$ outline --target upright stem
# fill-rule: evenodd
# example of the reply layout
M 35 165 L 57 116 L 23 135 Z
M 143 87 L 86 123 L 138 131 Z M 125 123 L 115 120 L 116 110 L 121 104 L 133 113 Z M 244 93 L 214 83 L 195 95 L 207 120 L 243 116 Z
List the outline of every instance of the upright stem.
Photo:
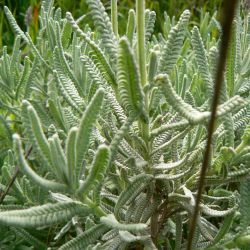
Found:
M 111 0 L 111 15 L 112 25 L 113 31 L 116 37 L 118 38 L 118 17 L 117 4 L 117 0 Z
M 136 12 L 137 32 L 137 59 L 139 64 L 139 68 L 142 88 L 146 85 L 147 81 L 146 62 L 145 38 L 145 0 L 136 0 Z M 149 132 L 149 125 L 142 121 L 141 120 L 140 125 L 141 134 L 144 140 L 147 145 L 148 152 L 146 157 L 149 158 L 150 153 Z M 146 92 L 145 99 L 145 107 L 147 112 L 148 110 L 148 95 Z
M 16 179 L 20 171 L 19 167 L 16 167 L 15 171 L 11 179 L 6 188 L 2 194 L 0 194 L 0 204 L 2 204 L 6 196 L 6 194 L 7 196 L 9 192 L 12 186 L 13 186 Z M 25 158 L 28 158 L 32 150 L 32 147 L 30 147 L 25 155 Z
M 224 17 L 222 25 L 222 30 L 223 30 L 221 42 L 219 59 L 215 81 L 213 101 L 212 102 L 211 115 L 210 120 L 208 126 L 208 136 L 207 140 L 206 149 L 204 153 L 203 164 L 200 172 L 200 176 L 198 186 L 198 190 L 196 198 L 196 201 L 193 214 L 191 220 L 189 231 L 189 235 L 188 239 L 187 250 L 192 250 L 192 243 L 198 217 L 200 208 L 200 202 L 202 195 L 207 169 L 209 168 L 210 160 L 211 149 L 212 139 L 216 118 L 216 110 L 219 102 L 221 89 L 223 80 L 223 75 L 225 67 L 227 54 L 231 32 L 232 22 L 233 22 L 234 14 L 236 6 L 238 0 L 230 0 L 224 1 Z
M 96 215 L 100 217 L 108 215 L 103 211 L 103 209 L 102 208 L 98 206 L 94 203 L 93 202 L 93 201 L 86 196 L 85 195 L 83 203 L 85 203 Z
M 145 0 L 137 0 L 136 3 L 136 10 L 137 30 L 137 56 L 139 64 L 139 69 L 141 77 L 141 81 L 142 87 L 146 85 L 147 80 L 146 73 L 146 62 L 145 43 Z
M 127 36 L 129 41 L 130 41 L 130 44 L 134 43 L 133 42 L 135 27 L 136 22 L 135 11 L 132 9 L 130 9 L 128 16 L 128 21 L 127 25 L 126 36 Z

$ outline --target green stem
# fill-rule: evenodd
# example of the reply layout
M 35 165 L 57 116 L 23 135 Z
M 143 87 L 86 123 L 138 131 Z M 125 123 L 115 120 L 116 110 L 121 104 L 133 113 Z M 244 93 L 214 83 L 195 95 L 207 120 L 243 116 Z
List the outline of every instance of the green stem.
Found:
M 139 64 L 139 68 L 141 79 L 141 81 L 142 87 L 146 85 L 147 80 L 146 73 L 146 62 L 145 43 L 145 0 L 137 0 L 136 3 L 136 10 L 137 30 L 137 56 Z
M 235 151 L 238 155 L 247 145 L 247 143 L 246 143 L 243 141 L 242 141 L 235 150 Z
M 113 31 L 116 37 L 118 38 L 118 17 L 117 4 L 117 0 L 112 0 L 111 3 L 111 15 L 112 25 Z
M 135 15 L 135 11 L 132 9 L 130 9 L 128 17 L 127 27 L 126 32 L 126 36 L 127 36 L 129 41 L 131 45 L 133 44 L 133 40 L 135 29 L 135 21 L 136 23 L 135 18 L 136 20 Z
M 147 84 L 147 80 L 146 61 L 145 40 L 145 0 L 137 0 L 136 3 L 136 11 L 137 33 L 137 58 L 139 66 L 139 70 L 141 79 L 141 84 L 142 88 Z M 140 125 L 141 134 L 144 140 L 147 145 L 147 151 L 146 159 L 148 160 L 150 153 L 149 131 L 149 125 L 142 121 L 141 120 Z M 148 113 L 148 93 L 146 93 L 145 96 L 145 104 L 146 110 Z
M 90 199 L 86 196 L 85 195 L 83 203 L 85 203 L 88 207 L 92 209 L 94 213 L 95 214 L 99 217 L 106 216 L 107 214 L 101 209 L 103 208 L 101 208 L 91 201 L 91 199 Z

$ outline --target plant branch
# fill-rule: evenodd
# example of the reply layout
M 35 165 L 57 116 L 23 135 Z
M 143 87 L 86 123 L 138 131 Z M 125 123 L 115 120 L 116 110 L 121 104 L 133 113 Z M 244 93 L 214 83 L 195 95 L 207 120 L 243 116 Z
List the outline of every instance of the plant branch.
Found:
M 146 78 L 146 61 L 145 42 L 145 0 L 137 0 L 136 3 L 136 10 L 137 30 L 137 59 L 139 63 L 139 69 L 141 78 L 141 82 L 142 86 L 145 86 L 146 84 L 147 79 Z
M 206 148 L 203 160 L 203 164 L 201 169 L 199 181 L 198 186 L 198 190 L 194 212 L 191 221 L 187 246 L 187 250 L 191 250 L 192 242 L 196 225 L 197 219 L 199 212 L 199 205 L 201 198 L 203 190 L 206 173 L 209 166 L 211 149 L 212 139 L 215 124 L 216 116 L 216 110 L 219 103 L 220 93 L 222 85 L 223 79 L 224 70 L 226 62 L 227 52 L 228 50 L 232 24 L 237 3 L 237 0 L 229 0 L 224 2 L 224 12 L 222 26 L 223 31 L 222 38 L 220 48 L 220 54 L 219 59 L 215 81 L 214 94 L 212 103 L 212 107 L 211 116 L 208 127 L 208 135 Z
M 13 185 L 20 171 L 19 167 L 16 167 L 15 171 L 10 181 L 2 195 L 0 197 L 0 204 L 2 204 L 6 196 L 9 192 L 9 191 Z M 30 154 L 32 150 L 32 145 L 28 150 L 25 156 L 25 158 L 29 158 L 28 157 Z
M 112 25 L 113 31 L 116 37 L 117 39 L 119 35 L 118 34 L 118 19 L 117 4 L 117 0 L 112 0 L 111 3 L 111 15 Z
M 147 77 L 146 64 L 145 35 L 145 0 L 137 0 L 136 3 L 136 11 L 137 31 L 137 57 L 139 68 L 141 83 L 142 89 L 147 83 Z M 143 121 L 141 121 L 140 124 L 141 130 L 141 134 L 143 138 L 147 145 L 147 151 L 149 151 L 149 124 L 147 124 Z M 145 98 L 145 109 L 148 113 L 148 93 L 146 93 Z M 148 153 L 146 158 L 148 159 L 149 157 L 149 152 Z

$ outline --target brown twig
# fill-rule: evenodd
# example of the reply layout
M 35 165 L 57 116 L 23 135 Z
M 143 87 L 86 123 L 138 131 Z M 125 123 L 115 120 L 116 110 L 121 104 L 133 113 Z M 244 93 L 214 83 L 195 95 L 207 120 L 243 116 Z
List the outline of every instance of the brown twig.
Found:
M 9 191 L 13 185 L 19 173 L 20 172 L 19 167 L 16 166 L 15 172 L 14 173 L 9 183 L 4 191 L 0 197 L 0 204 L 2 204 L 6 196 L 9 192 Z M 32 150 L 32 145 L 28 150 L 25 156 L 25 158 L 29 158 L 28 157 L 30 154 Z
M 199 213 L 199 206 L 203 190 L 206 173 L 209 166 L 209 161 L 211 149 L 212 139 L 216 117 L 216 111 L 219 101 L 220 93 L 223 79 L 224 69 L 226 64 L 226 60 L 229 43 L 231 32 L 231 28 L 237 3 L 237 0 L 227 0 L 224 4 L 224 10 L 222 24 L 222 38 L 220 48 L 220 53 L 215 82 L 214 93 L 212 104 L 211 116 L 208 127 L 208 135 L 205 153 L 204 155 L 202 168 L 201 169 L 199 181 L 198 186 L 198 190 L 194 212 L 191 221 L 187 246 L 187 250 L 191 250 L 192 243 L 195 229 L 198 215 Z

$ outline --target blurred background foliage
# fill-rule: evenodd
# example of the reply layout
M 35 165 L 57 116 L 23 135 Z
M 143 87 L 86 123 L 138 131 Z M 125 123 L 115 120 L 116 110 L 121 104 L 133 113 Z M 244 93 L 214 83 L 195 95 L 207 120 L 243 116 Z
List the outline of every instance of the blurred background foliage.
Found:
M 8 45 L 8 49 L 11 50 L 11 46 L 14 42 L 14 35 L 4 15 L 3 7 L 6 5 L 14 15 L 18 23 L 24 31 L 29 31 L 30 35 L 34 38 L 38 29 L 39 22 L 38 17 L 41 0 L 0 0 L 0 53 L 4 45 Z M 220 10 L 222 4 L 222 0 L 150 0 L 146 0 L 147 8 L 149 8 L 157 13 L 157 19 L 156 30 L 161 33 L 162 29 L 162 26 L 164 18 L 164 11 L 166 11 L 169 15 L 178 17 L 182 13 L 184 9 L 189 9 L 193 12 L 192 18 L 193 22 L 198 22 L 200 15 L 202 15 L 206 12 L 212 13 L 217 10 Z M 85 15 L 81 24 L 88 23 L 90 22 L 86 2 L 86 0 L 55 0 L 55 6 L 60 7 L 63 12 L 70 11 L 75 18 Z M 127 14 L 129 9 L 135 7 L 134 0 L 118 0 L 119 10 L 119 28 L 121 33 L 123 33 L 126 27 Z M 107 10 L 110 10 L 110 0 L 102 0 Z

